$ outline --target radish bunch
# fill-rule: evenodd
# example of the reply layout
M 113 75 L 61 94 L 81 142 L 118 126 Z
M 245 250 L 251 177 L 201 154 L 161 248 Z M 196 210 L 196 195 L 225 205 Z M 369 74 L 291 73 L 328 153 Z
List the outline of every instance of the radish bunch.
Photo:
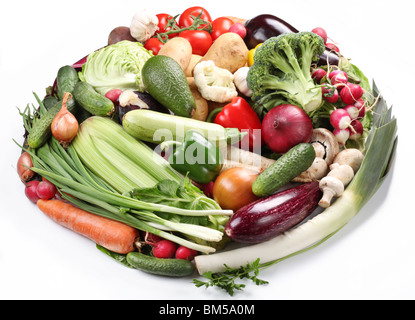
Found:
M 175 243 L 169 240 L 164 239 L 156 235 L 146 232 L 144 238 L 144 243 L 151 246 L 154 257 L 164 259 L 174 258 L 179 259 L 183 259 L 191 261 L 197 255 L 197 251 L 183 246 L 176 247 L 178 246 Z
M 334 108 L 330 115 L 330 122 L 333 127 L 333 132 L 337 139 L 340 145 L 344 145 L 348 139 L 353 140 L 358 140 L 363 133 L 363 126 L 361 120 L 365 115 L 366 111 L 365 101 L 363 100 L 364 90 L 360 85 L 349 82 L 348 76 L 346 72 L 337 69 L 327 73 L 327 71 L 321 68 L 318 68 L 313 71 L 312 76 L 316 82 L 322 86 L 322 91 L 323 99 L 329 103 L 333 104 Z

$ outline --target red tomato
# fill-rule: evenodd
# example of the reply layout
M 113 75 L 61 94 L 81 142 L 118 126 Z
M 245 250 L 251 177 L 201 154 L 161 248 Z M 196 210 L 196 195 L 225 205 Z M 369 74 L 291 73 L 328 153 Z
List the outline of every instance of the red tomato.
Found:
M 219 17 L 212 22 L 212 33 L 211 31 L 212 40 L 214 41 L 221 35 L 228 32 L 230 28 L 233 24 L 232 20 L 226 17 Z
M 179 22 L 179 27 L 181 28 L 188 27 L 192 25 L 194 20 L 191 16 L 197 17 L 201 14 L 200 18 L 212 24 L 212 20 L 210 15 L 208 11 L 202 7 L 196 6 L 195 7 L 191 7 L 187 9 L 180 15 Z M 202 28 L 207 26 L 207 24 L 203 24 L 199 26 L 199 29 L 203 29 Z
M 157 55 L 161 48 L 164 44 L 157 38 L 150 38 L 145 42 L 144 47 L 146 49 L 153 52 L 154 55 Z
M 204 56 L 212 44 L 213 43 L 211 35 L 206 31 L 202 30 L 185 30 L 178 35 L 188 40 L 190 43 L 192 47 L 192 53 L 197 55 Z
M 174 17 L 168 14 L 162 13 L 156 15 L 159 21 L 158 25 L 158 29 L 157 33 L 164 33 L 171 30 L 171 28 L 170 26 L 166 28 L 167 25 L 169 21 L 174 20 Z M 172 38 L 178 36 L 178 33 L 173 33 L 168 36 L 168 38 Z
M 222 208 L 232 210 L 235 212 L 242 207 L 258 199 L 259 198 L 252 193 L 252 185 L 258 174 L 248 169 L 240 167 L 236 167 L 224 171 L 218 176 L 214 183 L 213 190 L 213 198 Z

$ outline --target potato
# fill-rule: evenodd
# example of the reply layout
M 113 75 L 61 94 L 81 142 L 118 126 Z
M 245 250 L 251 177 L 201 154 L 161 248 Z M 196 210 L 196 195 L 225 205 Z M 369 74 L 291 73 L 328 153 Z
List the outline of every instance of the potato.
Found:
M 187 69 L 186 68 L 185 73 L 186 77 L 193 77 L 193 70 L 195 66 L 202 58 L 202 56 L 194 54 L 192 54 L 190 62 Z
M 204 121 L 207 119 L 209 110 L 208 109 L 208 102 L 201 95 L 196 85 L 193 77 L 187 77 L 187 81 L 191 90 L 191 91 L 196 103 L 196 109 L 193 115 L 192 114 L 192 118 L 197 120 Z
M 160 50 L 158 54 L 159 55 L 169 56 L 179 63 L 184 72 L 187 69 L 191 60 L 192 52 L 192 48 L 190 43 L 187 39 L 179 37 L 175 37 L 166 42 Z
M 114 28 L 110 33 L 108 39 L 108 45 L 114 44 L 121 41 L 126 40 L 137 42 L 136 39 L 133 38 L 130 33 L 130 28 L 125 26 L 121 26 Z
M 212 60 L 217 67 L 229 70 L 232 74 L 247 63 L 248 55 L 248 49 L 245 43 L 241 37 L 235 33 L 229 32 L 224 34 L 223 34 L 217 38 L 207 52 L 200 61 L 205 61 Z

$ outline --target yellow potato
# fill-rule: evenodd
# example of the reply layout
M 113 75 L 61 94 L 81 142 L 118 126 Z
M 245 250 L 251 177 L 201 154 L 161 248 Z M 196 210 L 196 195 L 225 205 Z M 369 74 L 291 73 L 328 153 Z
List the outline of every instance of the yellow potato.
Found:
M 249 51 L 245 43 L 241 37 L 235 33 L 229 32 L 224 34 L 223 34 L 217 38 L 207 52 L 200 61 L 207 61 L 212 60 L 217 67 L 229 70 L 232 74 L 240 68 L 246 65 Z
M 179 63 L 179 64 L 184 72 L 187 69 L 191 60 L 192 54 L 192 48 L 189 41 L 187 39 L 179 37 L 174 37 L 176 38 L 171 39 L 164 44 L 160 50 L 158 54 L 159 55 L 169 56 Z

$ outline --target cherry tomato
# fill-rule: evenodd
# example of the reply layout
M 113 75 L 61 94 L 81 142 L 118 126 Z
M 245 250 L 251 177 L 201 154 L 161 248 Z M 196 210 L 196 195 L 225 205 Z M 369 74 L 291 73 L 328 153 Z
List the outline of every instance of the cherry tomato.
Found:
M 212 44 L 213 42 L 211 35 L 206 31 L 202 30 L 185 30 L 178 35 L 188 40 L 190 43 L 192 47 L 192 53 L 197 55 L 204 56 Z
M 224 171 L 218 176 L 214 183 L 213 190 L 213 199 L 224 209 L 233 210 L 234 212 L 246 205 L 258 199 L 259 198 L 252 193 L 252 184 L 259 174 L 243 167 L 236 167 Z
M 165 13 L 161 13 L 156 15 L 159 21 L 158 25 L 158 29 L 157 33 L 163 33 L 167 32 L 171 30 L 171 27 L 166 27 L 169 21 L 173 20 L 174 18 L 174 17 L 170 15 Z M 178 36 L 178 33 L 173 33 L 169 35 L 168 36 L 169 39 Z
M 212 24 L 212 20 L 210 15 L 208 11 L 202 7 L 196 6 L 188 8 L 180 15 L 179 22 L 179 27 L 181 28 L 188 27 L 192 25 L 194 20 L 191 16 L 197 17 L 201 14 L 200 18 Z M 207 24 L 201 24 L 198 29 L 201 29 L 207 26 Z
M 157 38 L 150 38 L 145 42 L 144 47 L 146 49 L 153 52 L 154 55 L 157 55 L 161 48 L 164 44 Z
M 233 25 L 233 21 L 230 19 L 226 17 L 219 17 L 212 22 L 212 33 L 211 31 L 212 40 L 214 41 L 221 35 L 225 33 L 229 32 L 230 27 Z

